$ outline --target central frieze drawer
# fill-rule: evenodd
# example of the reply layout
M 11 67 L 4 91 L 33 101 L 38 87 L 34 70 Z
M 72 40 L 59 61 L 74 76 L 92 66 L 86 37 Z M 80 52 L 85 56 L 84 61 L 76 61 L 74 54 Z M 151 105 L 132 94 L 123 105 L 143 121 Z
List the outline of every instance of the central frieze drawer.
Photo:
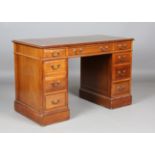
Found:
M 107 52 L 113 51 L 113 43 L 105 43 L 103 44 L 93 45 L 77 46 L 69 48 L 68 53 L 69 56 L 83 55 L 88 54 L 98 53 Z

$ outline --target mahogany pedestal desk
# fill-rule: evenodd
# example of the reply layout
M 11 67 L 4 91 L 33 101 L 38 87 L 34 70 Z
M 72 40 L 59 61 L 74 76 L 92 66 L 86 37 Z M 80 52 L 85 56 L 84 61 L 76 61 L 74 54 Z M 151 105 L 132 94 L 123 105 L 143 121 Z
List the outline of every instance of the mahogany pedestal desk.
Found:
M 70 116 L 68 104 L 68 58 L 81 57 L 81 76 L 80 97 L 111 109 L 128 105 L 132 103 L 131 90 L 131 80 L 132 58 L 132 38 L 123 38 L 100 35 L 94 36 L 71 37 L 61 38 L 38 39 L 18 40 L 14 40 L 15 70 L 16 89 L 15 110 L 18 112 L 28 117 L 42 125 L 46 125 L 57 122 L 69 119 Z

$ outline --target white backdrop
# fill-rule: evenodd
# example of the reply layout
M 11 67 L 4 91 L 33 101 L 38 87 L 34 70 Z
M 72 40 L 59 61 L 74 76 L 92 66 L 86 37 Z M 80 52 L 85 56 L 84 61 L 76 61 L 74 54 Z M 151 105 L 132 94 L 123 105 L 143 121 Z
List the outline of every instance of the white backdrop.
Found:
M 131 37 L 135 38 L 134 46 L 133 59 L 133 72 L 134 74 L 138 73 L 143 74 L 147 73 L 150 74 L 155 74 L 155 45 L 154 41 L 155 31 L 155 23 L 0 23 L 0 79 L 9 78 L 13 79 L 13 49 L 11 41 L 15 39 L 30 38 L 35 38 L 54 37 L 84 35 L 97 34 L 101 34 L 118 36 Z M 79 60 L 70 60 L 70 69 L 73 70 L 79 71 Z

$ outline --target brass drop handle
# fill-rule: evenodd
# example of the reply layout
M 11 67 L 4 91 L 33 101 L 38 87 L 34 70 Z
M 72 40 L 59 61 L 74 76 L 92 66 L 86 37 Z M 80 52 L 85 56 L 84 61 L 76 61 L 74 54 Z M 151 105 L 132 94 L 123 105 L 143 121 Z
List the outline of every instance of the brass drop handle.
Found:
M 121 71 L 120 69 L 117 73 L 122 76 L 126 73 L 126 72 L 125 68 L 124 70 Z
M 122 61 L 126 59 L 126 55 L 120 56 L 119 54 L 118 58 L 121 62 Z
M 117 73 L 120 75 L 123 73 L 119 70 Z
M 80 48 L 79 51 L 79 53 L 82 53 L 83 52 L 83 48 Z
M 108 49 L 109 47 L 110 46 L 105 46 L 105 49 Z
M 53 52 L 52 55 L 53 57 L 57 57 L 60 56 L 60 52 Z
M 81 54 L 83 52 L 83 48 L 78 49 L 80 50 L 74 49 L 73 48 L 73 52 L 77 55 L 77 54 Z
M 126 73 L 126 70 L 123 70 L 122 73 Z
M 120 91 L 122 91 L 126 88 L 123 86 L 117 86 L 117 90 Z
M 59 64 L 55 65 L 53 65 L 50 67 L 54 70 L 55 70 L 59 69 L 61 65 Z
M 78 53 L 77 49 L 74 48 L 73 50 L 74 54 L 78 54 Z
M 122 60 L 122 56 L 118 56 L 118 59 L 121 60 Z
M 100 47 L 101 52 L 102 51 L 104 51 L 108 50 L 109 46 L 103 46 L 105 47 Z
M 73 51 L 74 52 L 76 52 L 78 50 L 74 48 Z
M 52 85 L 54 87 L 58 87 L 60 85 L 60 81 L 55 81 L 57 82 L 53 82 Z
M 61 101 L 59 99 L 51 101 L 51 104 L 55 105 L 59 103 Z

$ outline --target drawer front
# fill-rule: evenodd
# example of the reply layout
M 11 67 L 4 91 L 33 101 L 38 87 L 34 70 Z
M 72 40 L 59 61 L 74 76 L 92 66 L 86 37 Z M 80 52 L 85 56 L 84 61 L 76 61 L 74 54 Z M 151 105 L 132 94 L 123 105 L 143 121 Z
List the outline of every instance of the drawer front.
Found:
M 62 90 L 66 89 L 66 85 L 67 81 L 65 77 L 60 77 L 62 78 L 58 77 L 60 78 L 46 78 L 45 83 L 45 92 L 48 93 L 54 91 Z
M 130 41 L 122 41 L 114 43 L 114 48 L 116 51 L 123 50 L 127 50 L 132 48 L 132 42 Z
M 124 65 L 122 66 L 118 66 L 114 67 L 113 81 L 114 80 L 122 80 L 130 78 L 131 74 L 131 65 Z
M 90 45 L 84 46 L 80 46 L 76 47 L 78 46 L 70 48 L 69 49 L 68 54 L 70 55 L 68 56 L 73 56 L 80 55 L 91 54 L 96 53 L 109 52 L 113 50 L 113 44 L 111 43 L 103 43 L 105 44 L 93 45 L 92 46 Z
M 45 49 L 44 52 L 44 58 L 59 58 L 67 56 L 66 55 L 66 50 L 64 49 Z
M 114 63 L 117 64 L 130 63 L 131 61 L 131 52 L 127 53 L 124 53 L 114 54 Z
M 55 60 L 51 61 L 48 61 L 44 62 L 44 71 L 45 75 L 54 74 L 66 73 L 66 70 L 67 64 L 66 60 Z
M 119 96 L 127 94 L 131 93 L 130 92 L 130 81 L 126 81 L 124 82 L 116 83 L 112 85 L 112 96 Z
M 45 100 L 46 106 L 47 111 L 48 109 L 55 108 L 63 106 L 67 105 L 66 104 L 66 93 L 62 92 L 64 93 L 55 94 L 51 95 L 47 95 Z

